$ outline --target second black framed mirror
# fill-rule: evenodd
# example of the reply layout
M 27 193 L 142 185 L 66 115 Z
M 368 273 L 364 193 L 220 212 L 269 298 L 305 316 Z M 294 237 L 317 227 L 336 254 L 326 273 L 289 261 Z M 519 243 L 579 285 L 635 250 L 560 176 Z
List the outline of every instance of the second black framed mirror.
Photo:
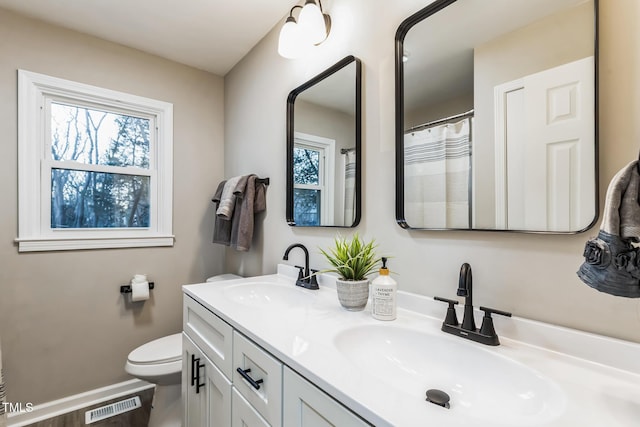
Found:
M 353 56 L 347 56 L 323 72 L 291 91 L 287 100 L 287 145 L 286 220 L 290 226 L 317 227 L 355 227 L 360 221 L 361 211 L 361 61 Z
M 590 228 L 598 217 L 598 68 L 598 0 L 437 0 L 404 20 L 396 32 L 396 220 L 402 228 L 437 230 L 474 230 L 537 233 L 578 233 Z

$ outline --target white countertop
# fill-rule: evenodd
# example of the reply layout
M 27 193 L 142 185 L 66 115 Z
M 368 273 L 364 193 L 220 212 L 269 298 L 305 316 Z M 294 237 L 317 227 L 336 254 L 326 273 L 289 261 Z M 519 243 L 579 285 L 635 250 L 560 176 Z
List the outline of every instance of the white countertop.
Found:
M 640 344 L 623 341 L 518 318 L 493 318 L 502 345 L 496 347 L 486 346 L 441 332 L 440 328 L 447 306 L 431 298 L 402 292 L 398 292 L 398 316 L 395 321 L 383 322 L 373 319 L 368 308 L 360 312 L 348 312 L 338 302 L 332 277 L 327 275 L 320 276 L 320 290 L 312 291 L 294 286 L 297 269 L 281 264 L 276 274 L 229 281 L 187 285 L 182 290 L 292 368 L 375 426 L 502 426 L 625 427 L 640 426 Z M 492 372 L 502 371 L 500 366 L 484 366 L 473 358 L 490 352 L 492 360 L 507 360 L 505 367 L 522 365 L 549 384 L 556 397 L 543 411 L 549 416 L 532 418 L 514 415 L 497 394 L 494 400 L 488 390 L 492 387 L 475 384 L 478 390 L 463 389 L 465 397 L 475 392 L 476 400 L 489 403 L 482 408 L 464 403 L 453 394 L 450 410 L 425 402 L 424 393 L 433 384 L 426 384 L 418 391 L 399 386 L 403 380 L 383 373 L 388 372 L 376 369 L 374 356 L 345 354 L 337 349 L 336 342 L 354 328 L 362 327 L 366 331 L 379 326 L 436 335 L 438 340 L 452 344 L 452 359 L 460 368 L 452 367 L 453 372 L 477 372 L 491 380 Z M 231 296 L 238 284 L 255 283 L 261 286 L 291 286 L 296 290 L 286 296 L 300 295 L 300 304 L 283 304 L 275 297 L 240 300 Z M 479 313 L 476 317 L 477 324 L 481 319 Z

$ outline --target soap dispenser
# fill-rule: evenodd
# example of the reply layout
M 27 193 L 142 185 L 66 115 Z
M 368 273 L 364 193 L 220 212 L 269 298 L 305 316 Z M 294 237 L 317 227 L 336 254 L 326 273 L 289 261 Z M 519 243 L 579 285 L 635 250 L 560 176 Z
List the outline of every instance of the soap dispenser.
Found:
M 386 266 L 387 258 L 383 257 L 382 260 L 382 267 L 379 271 L 379 276 L 373 280 L 371 287 L 372 295 L 372 315 L 375 319 L 388 321 L 396 319 L 396 299 L 397 283 L 390 277 L 388 268 Z

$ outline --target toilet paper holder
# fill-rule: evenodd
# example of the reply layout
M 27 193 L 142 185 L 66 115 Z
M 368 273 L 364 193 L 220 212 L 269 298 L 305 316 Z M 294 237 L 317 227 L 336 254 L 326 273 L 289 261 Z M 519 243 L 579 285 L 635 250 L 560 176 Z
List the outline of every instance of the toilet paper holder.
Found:
M 121 285 L 120 288 L 120 293 L 130 293 L 132 292 L 131 285 Z M 148 282 L 150 291 L 151 290 L 154 289 L 154 282 Z

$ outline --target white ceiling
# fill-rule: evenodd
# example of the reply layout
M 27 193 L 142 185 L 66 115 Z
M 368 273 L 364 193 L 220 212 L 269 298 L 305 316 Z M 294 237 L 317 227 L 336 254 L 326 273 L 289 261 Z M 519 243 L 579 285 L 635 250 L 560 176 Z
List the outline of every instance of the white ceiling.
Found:
M 296 0 L 189 0 L 185 1 L 165 0 L 0 0 L 0 7 L 51 23 L 157 55 L 223 76 L 263 38 L 275 25 L 284 20 L 291 7 L 296 4 Z

